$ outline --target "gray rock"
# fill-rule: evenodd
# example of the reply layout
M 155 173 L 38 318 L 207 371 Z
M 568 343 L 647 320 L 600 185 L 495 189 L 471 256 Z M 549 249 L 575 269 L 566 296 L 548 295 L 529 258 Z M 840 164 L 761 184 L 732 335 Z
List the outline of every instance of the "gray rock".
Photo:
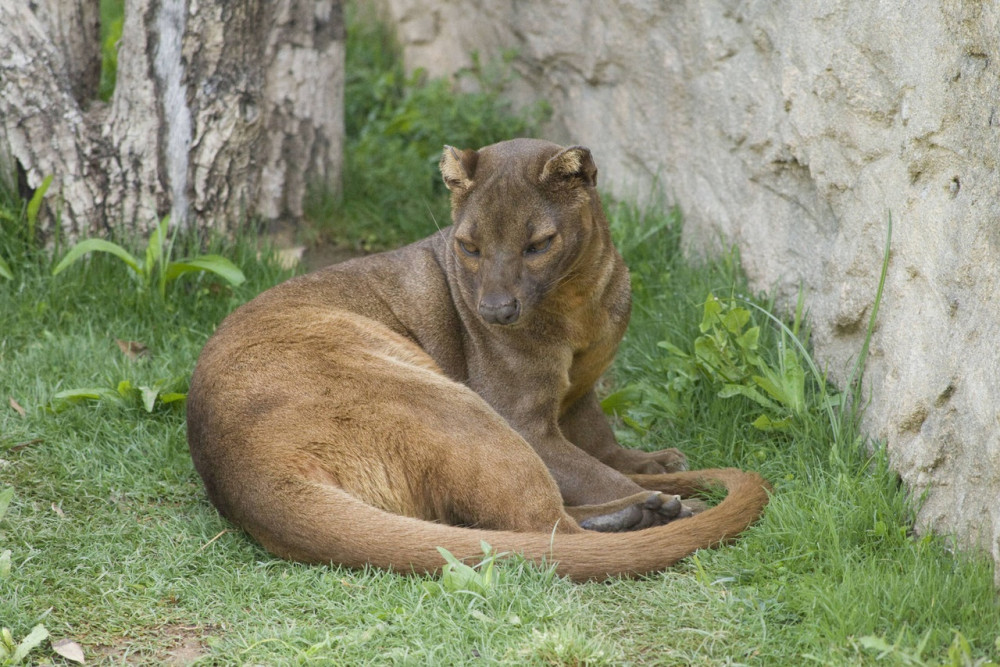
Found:
M 595 151 L 604 185 L 619 195 L 642 197 L 656 191 L 683 207 L 688 245 L 695 252 L 736 243 L 754 288 L 774 290 L 788 300 L 804 287 L 818 358 L 842 384 L 860 351 L 876 291 L 888 217 L 894 218 L 891 264 L 865 374 L 871 399 L 864 422 L 870 436 L 887 442 L 892 463 L 921 503 L 918 527 L 958 535 L 1000 557 L 1000 233 L 1000 5 L 972 0 L 933 0 L 921 3 L 876 3 L 857 0 L 738 2 L 734 0 L 632 1 L 383 0 L 403 42 L 408 65 L 445 75 L 468 63 L 473 48 L 488 56 L 510 47 L 518 49 L 516 97 L 549 99 L 556 113 L 548 136 L 556 141 L 585 143 Z

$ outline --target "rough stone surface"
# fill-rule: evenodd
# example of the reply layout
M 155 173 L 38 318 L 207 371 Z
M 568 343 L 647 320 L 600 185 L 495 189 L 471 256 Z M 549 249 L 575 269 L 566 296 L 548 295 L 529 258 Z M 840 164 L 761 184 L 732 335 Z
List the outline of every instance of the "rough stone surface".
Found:
M 874 3 L 863 0 L 769 1 L 633 1 L 386 0 L 383 8 L 396 25 L 408 63 L 444 75 L 468 63 L 473 48 L 485 56 L 512 47 L 518 50 L 519 97 L 549 99 L 555 110 L 550 138 L 587 144 L 594 150 L 605 186 L 619 194 L 640 196 L 656 188 L 685 211 L 687 239 L 694 249 L 736 243 L 753 286 L 791 297 L 801 284 L 806 289 L 817 357 L 843 383 L 859 353 L 876 291 L 888 217 L 894 221 L 890 268 L 865 376 L 872 400 L 865 419 L 869 435 L 887 442 L 893 465 L 917 496 L 927 493 L 917 518 L 921 528 L 956 534 L 987 549 L 1000 563 L 1000 381 L 1000 173 L 1000 5 L 972 0 L 932 0 L 920 3 Z

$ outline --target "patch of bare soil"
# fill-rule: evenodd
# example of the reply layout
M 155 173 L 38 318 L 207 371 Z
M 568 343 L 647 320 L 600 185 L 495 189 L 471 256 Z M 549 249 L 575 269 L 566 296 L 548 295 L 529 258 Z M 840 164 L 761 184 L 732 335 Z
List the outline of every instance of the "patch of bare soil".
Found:
M 217 632 L 219 627 L 212 625 L 202 626 L 169 624 L 160 627 L 144 629 L 138 636 L 122 638 L 121 643 L 109 646 L 99 646 L 85 649 L 86 664 L 161 665 L 173 667 L 184 667 L 192 664 L 209 653 L 206 641 L 208 637 Z
M 165 652 L 163 664 L 178 667 L 189 665 L 208 653 L 208 649 L 204 641 L 206 628 L 196 627 L 178 627 L 177 641 L 172 648 Z

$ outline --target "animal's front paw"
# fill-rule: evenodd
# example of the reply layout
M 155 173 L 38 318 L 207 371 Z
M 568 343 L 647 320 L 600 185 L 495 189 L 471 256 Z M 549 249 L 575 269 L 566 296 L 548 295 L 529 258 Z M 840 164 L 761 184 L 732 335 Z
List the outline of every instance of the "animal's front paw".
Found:
M 686 455 L 674 447 L 653 452 L 646 452 L 635 450 L 623 449 L 611 460 L 606 462 L 613 468 L 627 474 L 660 474 L 688 470 Z
M 617 511 L 588 518 L 580 522 L 580 526 L 585 529 L 601 532 L 621 532 L 641 529 L 664 524 L 676 519 L 691 515 L 691 512 L 684 507 L 679 496 L 669 495 L 655 492 L 651 492 L 647 498 L 641 503 L 631 505 Z

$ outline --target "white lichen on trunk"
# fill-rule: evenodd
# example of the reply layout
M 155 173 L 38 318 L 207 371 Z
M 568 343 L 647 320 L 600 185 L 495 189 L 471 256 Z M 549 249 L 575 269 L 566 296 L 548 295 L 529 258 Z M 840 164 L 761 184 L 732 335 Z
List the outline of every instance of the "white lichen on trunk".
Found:
M 186 227 L 188 214 L 188 154 L 191 138 L 191 117 L 187 102 L 187 92 L 184 82 L 184 66 L 182 60 L 182 40 L 185 29 L 186 3 L 182 0 L 161 0 L 155 24 L 157 28 L 157 42 L 154 67 L 162 93 L 160 97 L 160 111 L 165 129 L 164 159 L 171 198 L 171 218 L 174 225 Z

